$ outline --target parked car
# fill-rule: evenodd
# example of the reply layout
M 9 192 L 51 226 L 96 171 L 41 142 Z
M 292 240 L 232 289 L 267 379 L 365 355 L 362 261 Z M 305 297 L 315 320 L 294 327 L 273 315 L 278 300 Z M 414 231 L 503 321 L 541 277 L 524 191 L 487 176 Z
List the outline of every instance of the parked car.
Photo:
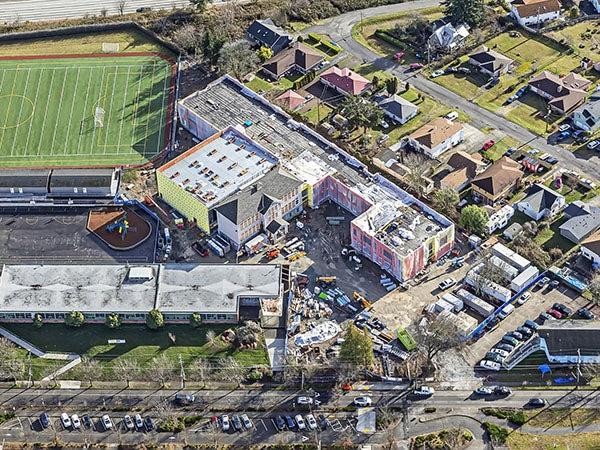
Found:
M 504 360 L 504 356 L 503 358 L 500 354 L 492 352 L 488 352 L 483 359 L 484 360 L 491 361 L 499 363 L 502 363 Z
M 510 388 L 506 386 L 496 386 L 494 389 L 494 394 L 501 396 L 506 396 L 511 394 L 512 392 Z
M 151 431 L 154 430 L 155 426 L 154 421 L 150 416 L 148 416 L 144 418 L 144 426 L 147 431 Z
M 488 83 L 487 82 L 487 87 L 490 88 L 496 86 L 500 81 L 501 80 L 497 77 L 493 77 L 495 78 L 490 79 Z
M 68 414 L 66 413 L 62 413 L 60 417 L 61 422 L 64 428 L 66 429 L 71 427 L 72 425 L 71 420 Z
M 319 401 L 314 399 L 311 397 L 303 396 L 297 397 L 296 404 L 301 405 L 311 405 L 316 404 L 314 405 L 319 405 L 320 403 Z
M 412 63 L 409 65 L 409 69 L 412 70 L 417 70 L 422 68 L 425 66 L 421 63 Z
M 387 129 L 388 129 L 390 125 L 384 120 L 381 120 L 380 124 L 382 128 Z
M 527 339 L 528 339 L 533 335 L 534 331 L 527 327 L 526 327 L 521 326 L 514 330 L 521 334 Z
M 501 340 L 502 340 L 503 343 L 506 343 L 515 347 L 519 344 L 519 341 L 515 338 L 509 335 L 504 335 Z
M 552 307 L 554 309 L 562 313 L 567 316 L 573 315 L 571 314 L 573 313 L 572 309 L 561 303 L 554 303 Z
M 445 290 L 453 286 L 457 283 L 455 279 L 451 278 L 446 278 L 448 279 L 443 280 L 438 286 L 441 291 Z
M 543 324 L 547 321 L 552 320 L 556 320 L 556 318 L 549 314 L 545 312 L 542 312 L 538 317 L 538 321 L 542 324 Z
M 320 414 L 319 417 L 319 424 L 322 430 L 326 430 L 328 428 L 329 424 L 329 422 L 327 418 L 322 414 Z
M 495 141 L 493 140 L 487 140 L 483 145 L 481 150 L 484 151 L 488 150 L 490 148 L 495 145 Z
M 527 406 L 531 408 L 540 408 L 545 406 L 546 404 L 546 400 L 542 398 L 530 398 L 526 405 Z
M 503 359 L 504 358 L 508 357 L 510 353 L 508 351 L 498 348 L 492 348 L 489 353 L 496 354 L 500 355 Z
M 315 418 L 312 414 L 309 414 L 305 416 L 306 418 L 306 422 L 310 430 L 314 430 L 318 428 L 317 422 Z
M 452 121 L 457 119 L 458 118 L 458 114 L 456 111 L 452 111 L 446 115 L 445 118 L 448 120 Z
M 571 135 L 569 131 L 565 131 L 561 132 L 556 135 L 556 141 L 562 141 L 569 138 Z
M 549 156 L 546 160 L 546 162 L 552 165 L 554 165 L 558 163 L 559 161 L 558 159 L 552 156 Z
M 437 70 L 433 72 L 432 71 L 431 78 L 435 78 L 441 76 L 445 74 L 445 71 L 443 70 Z
M 246 413 L 241 415 L 241 420 L 243 424 L 244 427 L 248 430 L 252 429 L 253 427 L 253 423 Z
M 274 423 L 278 431 L 283 431 L 285 428 L 285 419 L 281 416 L 276 416 L 274 419 Z
M 522 334 L 517 331 L 512 331 L 508 333 L 505 335 L 510 336 L 518 340 L 518 341 L 522 341 L 526 339 L 525 338 Z
M 72 427 L 75 431 L 76 430 L 81 428 L 81 422 L 79 417 L 78 414 L 74 414 L 71 417 L 71 421 Z
M 123 422 L 127 430 L 132 431 L 135 429 L 135 425 L 130 415 L 125 415 L 123 419 Z
M 506 152 L 505 151 L 504 156 L 509 156 L 513 154 L 517 149 L 515 147 L 511 147 L 509 148 L 508 148 Z
M 221 418 L 221 427 L 224 432 L 229 431 L 230 427 L 230 421 L 228 415 L 222 415 Z
M 209 253 L 208 249 L 200 242 L 197 241 L 192 244 L 192 249 L 202 257 L 206 257 L 210 254 Z
M 549 283 L 550 279 L 547 277 L 543 277 L 542 279 L 537 282 L 537 286 L 541 288 L 545 286 Z
M 594 150 L 600 146 L 600 140 L 592 140 L 594 141 L 590 141 L 587 145 L 587 148 L 590 150 Z
M 138 13 L 142 13 L 149 12 L 153 9 L 150 7 L 140 7 L 136 9 L 137 14 Z
M 175 396 L 175 403 L 179 406 L 186 406 L 191 404 L 195 401 L 195 397 L 193 394 L 177 393 Z
M 517 301 L 517 305 L 520 306 L 521 306 L 527 302 L 531 297 L 533 295 L 529 292 L 526 292 L 522 295 L 521 295 Z
M 361 407 L 366 407 L 371 405 L 373 400 L 369 397 L 365 396 L 360 396 L 362 397 L 357 397 L 353 400 L 353 404 L 356 406 Z
M 291 416 L 287 415 L 286 417 L 285 415 L 286 426 L 287 424 L 288 429 L 292 430 L 293 429 L 296 427 L 296 424 L 294 420 Z
M 528 319 L 523 323 L 523 327 L 526 327 L 532 329 L 533 331 L 537 331 L 539 329 L 539 325 L 533 321 Z
M 550 288 L 554 289 L 560 286 L 560 281 L 556 280 L 552 280 L 550 283 Z
M 233 427 L 235 430 L 236 431 L 242 431 L 243 429 L 242 423 L 239 416 L 237 415 L 233 415 L 232 417 L 232 421 Z
M 562 132 L 567 131 L 571 129 L 571 125 L 567 123 L 562 123 L 558 128 L 559 131 Z
M 565 317 L 565 316 L 563 313 L 552 308 L 550 308 L 545 312 L 550 315 L 557 319 L 561 319 Z
M 466 67 L 460 67 L 459 66 L 458 71 L 464 74 L 470 74 L 472 70 Z
M 587 308 L 583 307 L 578 310 L 577 313 L 580 318 L 587 320 L 591 320 L 595 319 L 595 315 L 589 310 Z
M 295 421 L 297 425 L 299 430 L 304 430 L 306 429 L 306 425 L 302 415 L 299 414 L 295 416 Z
M 136 414 L 134 417 L 134 422 L 137 429 L 140 430 L 143 428 L 144 424 L 144 422 L 142 417 L 140 414 Z
M 433 395 L 435 393 L 434 388 L 427 386 L 422 386 L 417 389 L 413 390 L 413 395 L 420 397 L 429 397 Z
M 503 342 L 499 342 L 501 343 L 497 343 L 494 347 L 495 349 L 499 349 L 505 351 L 509 353 L 513 351 L 514 350 L 514 346 L 511 345 Z
M 49 415 L 45 412 L 39 416 L 39 422 L 42 428 L 45 429 L 49 427 L 50 425 L 50 419 Z
M 487 360 L 484 360 L 480 362 L 479 367 L 484 370 L 486 370 L 499 371 L 501 367 L 500 363 L 495 362 Z
M 574 131 L 573 136 L 573 137 L 577 143 L 585 143 L 588 139 L 587 131 L 579 129 Z
M 494 392 L 493 387 L 487 386 L 482 386 L 477 388 L 472 392 L 476 395 L 485 396 L 492 395 Z
M 105 431 L 111 430 L 113 428 L 113 424 L 111 419 L 110 419 L 109 415 L 105 414 L 101 416 L 101 422 Z

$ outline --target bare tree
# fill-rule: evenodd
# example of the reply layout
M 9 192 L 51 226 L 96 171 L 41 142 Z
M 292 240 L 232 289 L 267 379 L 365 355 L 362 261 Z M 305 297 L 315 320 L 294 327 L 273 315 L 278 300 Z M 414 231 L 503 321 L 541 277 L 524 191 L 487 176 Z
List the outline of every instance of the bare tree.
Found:
M 592 280 L 588 286 L 588 289 L 591 295 L 591 301 L 596 305 L 600 305 L 600 274 L 597 274 Z
M 383 447 L 386 449 L 392 450 L 396 448 L 397 440 L 396 432 L 397 428 L 401 421 L 402 417 L 395 411 L 389 408 L 383 408 L 379 409 L 378 416 L 378 422 L 382 428 L 382 430 L 385 434 L 386 442 Z
M 238 40 L 224 44 L 219 53 L 217 64 L 221 73 L 230 73 L 240 81 L 246 75 L 257 68 L 259 61 L 258 57 L 250 45 L 248 41 L 242 40 Z
M 154 357 L 151 361 L 147 371 L 148 376 L 152 379 L 159 382 L 162 388 L 164 388 L 167 382 L 173 378 L 173 361 L 165 354 L 163 353 L 158 356 Z
M 83 356 L 80 363 L 77 367 L 77 372 L 79 376 L 82 380 L 87 380 L 90 387 L 92 387 L 94 379 L 97 380 L 102 378 L 102 368 L 100 364 L 97 360 L 89 358 L 90 357 Z
M 214 342 L 216 338 L 216 334 L 213 330 L 209 329 L 206 333 L 205 336 L 207 342 L 212 346 L 214 345 Z
M 494 264 L 491 259 L 491 255 L 486 255 L 478 270 L 473 277 L 475 284 L 474 288 L 477 294 L 482 293 L 486 287 L 488 287 L 495 283 L 496 284 L 500 284 L 505 280 L 506 276 L 505 272 L 501 266 L 505 265 L 507 270 L 510 266 L 506 263 L 502 262 L 498 265 Z
M 231 357 L 227 357 L 219 361 L 220 373 L 222 379 L 229 380 L 236 382 L 239 388 L 241 382 L 246 378 L 246 369 L 241 366 L 235 359 Z
M 430 319 L 423 325 L 418 322 L 413 324 L 414 337 L 418 345 L 419 350 L 423 353 L 426 359 L 425 370 L 428 371 L 432 368 L 432 363 L 433 359 L 439 352 L 460 346 L 462 342 L 458 329 L 454 323 L 447 318 L 438 316 Z
M 5 379 L 20 380 L 24 375 L 26 370 L 25 363 L 22 356 L 21 356 L 12 342 L 4 338 L 0 338 L 0 378 Z
M 120 0 L 118 3 L 117 8 L 120 15 L 124 15 L 127 3 L 127 0 Z
M 210 377 L 212 368 L 210 363 L 206 360 L 202 358 L 198 358 L 191 363 L 188 367 L 187 372 L 189 380 L 194 381 L 202 382 L 204 386 L 207 379 Z
M 141 372 L 141 368 L 135 360 L 125 359 L 119 359 L 113 366 L 113 373 L 117 380 L 127 383 L 127 388 L 129 389 L 131 380 L 135 379 L 139 376 Z
M 100 16 L 102 17 L 106 17 L 108 15 L 108 11 L 106 7 L 103 7 L 100 11 Z
M 182 26 L 173 33 L 173 40 L 184 50 L 188 53 L 193 53 L 197 47 L 201 46 L 202 40 L 202 32 L 193 25 L 188 24 Z
M 419 196 L 423 196 L 426 186 L 426 182 L 423 177 L 429 168 L 430 163 L 421 155 L 413 153 L 411 153 L 403 158 L 403 165 L 408 169 L 404 176 L 407 185 Z

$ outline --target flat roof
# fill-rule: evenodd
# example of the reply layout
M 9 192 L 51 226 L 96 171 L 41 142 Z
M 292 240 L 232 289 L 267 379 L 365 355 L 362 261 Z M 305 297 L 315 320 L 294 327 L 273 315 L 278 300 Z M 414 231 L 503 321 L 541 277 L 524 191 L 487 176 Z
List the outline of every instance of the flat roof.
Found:
M 210 207 L 225 199 L 230 195 L 261 177 L 277 164 L 277 158 L 260 146 L 233 128 L 228 128 L 219 136 L 204 141 L 158 169 L 181 187 L 196 197 L 207 206 Z
M 135 265 L 4 265 L 0 277 L 0 312 L 69 312 L 75 310 L 86 312 L 147 312 L 156 307 L 165 313 L 173 312 L 236 313 L 238 306 L 238 297 L 281 298 L 281 266 L 270 264 L 259 265 L 241 264 L 183 264 L 173 263 L 162 265 L 157 264 Z

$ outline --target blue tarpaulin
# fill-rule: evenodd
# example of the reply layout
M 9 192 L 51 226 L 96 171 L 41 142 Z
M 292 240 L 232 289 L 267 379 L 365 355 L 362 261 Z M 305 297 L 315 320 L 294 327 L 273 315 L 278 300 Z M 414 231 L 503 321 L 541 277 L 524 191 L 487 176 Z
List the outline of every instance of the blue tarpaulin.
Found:
M 555 384 L 566 384 L 573 383 L 577 380 L 573 377 L 558 377 L 553 380 Z
M 552 372 L 551 369 L 548 364 L 542 364 L 538 366 L 539 371 L 543 374 L 550 373 Z

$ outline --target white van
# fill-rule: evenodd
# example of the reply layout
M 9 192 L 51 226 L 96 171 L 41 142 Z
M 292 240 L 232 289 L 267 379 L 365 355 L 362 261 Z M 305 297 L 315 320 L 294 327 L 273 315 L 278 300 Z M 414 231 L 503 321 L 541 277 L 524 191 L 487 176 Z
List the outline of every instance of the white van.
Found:
M 515 310 L 515 307 L 511 304 L 509 304 L 502 308 L 498 314 L 498 315 L 500 319 L 504 319 L 509 315 Z
M 444 117 L 448 120 L 453 121 L 457 119 L 458 117 L 458 113 L 455 111 L 453 111 L 449 113 Z

